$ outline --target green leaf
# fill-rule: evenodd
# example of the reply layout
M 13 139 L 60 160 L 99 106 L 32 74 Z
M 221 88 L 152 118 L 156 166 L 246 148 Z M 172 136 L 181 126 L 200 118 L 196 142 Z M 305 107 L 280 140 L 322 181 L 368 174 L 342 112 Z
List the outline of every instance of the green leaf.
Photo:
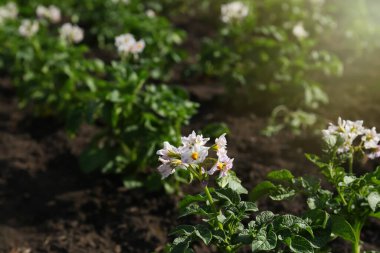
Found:
M 181 209 L 187 206 L 192 203 L 197 202 L 203 201 L 207 199 L 206 198 L 204 195 L 198 194 L 196 195 L 187 195 L 180 201 L 179 206 Z
M 313 253 L 314 251 L 312 244 L 305 238 L 301 236 L 297 235 L 295 235 L 290 239 L 289 246 L 292 252 L 301 253 Z
M 249 192 L 241 185 L 241 181 L 232 170 L 224 177 L 222 177 L 217 180 L 218 185 L 222 188 L 224 188 L 227 186 L 239 194 L 246 194 Z
M 201 225 L 196 225 L 195 230 L 195 234 L 207 245 L 209 244 L 212 238 L 212 234 L 210 230 L 205 226 Z
M 262 228 L 261 228 L 253 241 L 251 245 L 252 252 L 265 251 L 273 250 L 276 247 L 277 243 L 277 235 L 272 231 L 274 230 L 269 230 L 269 232 L 266 231 L 266 227 Z
M 100 169 L 104 167 L 111 159 L 110 155 L 109 150 L 96 148 L 96 145 L 95 145 L 87 149 L 80 155 L 79 160 L 80 167 L 82 171 L 86 173 L 90 173 L 98 169 Z
M 380 212 L 375 213 L 371 214 L 370 215 L 370 216 L 375 218 L 380 219 Z
M 275 216 L 271 211 L 264 211 L 262 212 L 258 215 L 256 217 L 256 221 L 258 225 L 262 225 L 267 223 L 271 221 L 272 221 Z
M 272 190 L 276 189 L 276 186 L 272 183 L 269 181 L 262 181 L 264 182 L 260 182 L 250 193 L 250 198 L 252 201 L 256 201 L 261 197 L 271 192 Z
M 232 189 L 228 188 L 223 188 L 225 189 L 219 189 L 215 190 L 215 194 L 221 199 L 227 200 L 228 201 L 233 204 L 237 205 L 239 204 L 241 200 L 239 194 Z
M 194 203 L 191 204 L 187 206 L 182 210 L 181 209 L 181 213 L 179 217 L 182 217 L 187 216 L 192 214 L 207 215 L 207 212 L 201 208 L 200 207 L 198 204 Z
M 254 212 L 258 211 L 258 208 L 256 204 L 252 202 L 246 202 L 244 201 L 240 203 L 239 206 L 240 207 L 244 208 L 244 211 L 247 212 Z
M 341 237 L 346 240 L 350 241 L 354 243 L 356 240 L 355 232 L 350 224 L 342 217 L 337 215 L 333 215 L 332 217 L 331 215 L 332 227 L 332 233 L 333 233 Z
M 326 166 L 327 166 L 327 164 L 321 161 L 321 160 L 317 155 L 311 154 L 305 154 L 305 157 L 310 161 L 316 165 L 320 168 L 322 168 Z
M 329 218 L 329 214 L 326 212 L 322 210 L 316 209 L 313 210 L 311 210 L 306 213 L 305 218 L 309 218 L 312 222 L 313 226 L 319 226 L 325 229 Z
M 195 231 L 195 227 L 191 225 L 180 225 L 176 227 L 173 231 L 168 234 L 171 235 L 185 235 L 187 236 L 191 234 Z
M 294 178 L 293 174 L 288 170 L 284 169 L 281 170 L 273 171 L 268 174 L 267 177 L 269 180 L 276 181 L 289 181 Z
M 170 250 L 171 253 L 187 253 L 189 248 L 190 240 L 188 237 L 179 237 L 174 240 L 172 248 Z
M 379 203 L 380 203 L 380 194 L 377 192 L 371 192 L 368 196 L 367 198 L 369 205 L 373 212 L 375 212 Z
M 123 180 L 123 184 L 125 188 L 129 189 L 133 189 L 141 187 L 144 185 L 142 181 L 134 179 L 135 178 L 124 178 Z

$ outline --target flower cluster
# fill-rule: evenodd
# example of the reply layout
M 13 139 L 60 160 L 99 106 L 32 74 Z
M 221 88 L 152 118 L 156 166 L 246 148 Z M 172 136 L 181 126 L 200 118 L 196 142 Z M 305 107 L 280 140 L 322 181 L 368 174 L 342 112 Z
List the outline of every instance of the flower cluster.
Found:
M 24 37 L 30 38 L 31 37 L 38 32 L 39 28 L 39 24 L 38 22 L 34 20 L 35 21 L 29 20 L 23 20 L 18 30 L 20 35 Z
M 229 3 L 228 3 L 221 6 L 221 20 L 226 23 L 229 23 L 233 21 L 239 21 L 243 19 L 247 16 L 248 16 L 249 10 L 248 6 L 241 2 L 237 1 Z
M 364 151 L 369 151 L 368 158 L 372 159 L 380 157 L 380 147 L 379 143 L 380 139 L 380 134 L 376 133 L 376 128 L 374 127 L 370 129 L 363 126 L 363 121 L 361 120 L 357 121 L 343 120 L 339 117 L 337 125 L 330 123 L 329 127 L 322 131 L 325 140 L 328 140 L 332 137 L 339 137 L 341 140 L 341 144 L 336 151 L 339 153 L 346 153 L 356 148 Z
M 145 41 L 143 40 L 136 41 L 135 37 L 132 34 L 128 33 L 127 34 L 123 34 L 116 37 L 115 40 L 115 45 L 117 48 L 120 55 L 125 56 L 131 53 L 135 55 L 139 54 L 140 53 L 144 50 L 145 46 Z
M 49 20 L 53 23 L 57 23 L 61 21 L 61 13 L 60 9 L 53 5 L 48 6 L 50 7 L 44 7 L 46 6 L 39 5 L 36 10 L 36 13 L 39 18 L 45 18 Z
M 294 26 L 292 31 L 294 36 L 299 39 L 304 39 L 308 37 L 309 35 L 309 34 L 305 29 L 302 22 L 299 22 Z
M 10 19 L 14 19 L 17 17 L 18 13 L 18 9 L 16 4 L 12 2 L 10 2 L 5 5 L 0 7 L 0 24 L 1 24 L 6 20 Z
M 218 171 L 221 178 L 227 175 L 229 170 L 233 168 L 233 160 L 227 156 L 227 142 L 224 134 L 215 139 L 215 144 L 210 147 L 205 146 L 209 139 L 197 134 L 193 131 L 188 137 L 181 137 L 182 146 L 176 147 L 167 142 L 164 143 L 164 148 L 156 152 L 160 156 L 159 160 L 162 164 L 158 167 L 158 171 L 162 174 L 163 179 L 174 173 L 176 169 L 198 169 L 201 174 L 206 175 L 212 175 Z M 209 154 L 209 150 L 215 151 L 216 155 L 214 157 Z
M 83 28 L 82 30 L 79 26 L 73 25 L 69 23 L 64 23 L 60 29 L 60 37 L 64 40 L 71 43 L 78 43 L 83 40 L 84 36 Z

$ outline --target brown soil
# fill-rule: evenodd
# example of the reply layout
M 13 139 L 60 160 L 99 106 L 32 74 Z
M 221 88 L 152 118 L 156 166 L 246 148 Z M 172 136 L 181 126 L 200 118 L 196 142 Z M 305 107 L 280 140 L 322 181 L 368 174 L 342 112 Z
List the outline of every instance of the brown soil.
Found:
M 0 253 L 57 252 L 89 253 L 94 252 L 143 252 L 162 251 L 168 241 L 168 232 L 178 223 L 176 209 L 178 197 L 166 195 L 162 192 L 148 192 L 143 189 L 125 190 L 117 177 L 97 174 L 91 175 L 83 175 L 78 168 L 77 155 L 89 140 L 94 130 L 89 127 L 83 127 L 77 138 L 69 140 L 60 124 L 53 119 L 41 119 L 30 117 L 30 111 L 18 109 L 14 92 L 7 81 L 2 80 L 0 86 L 0 229 Z M 204 99 L 200 113 L 185 131 L 186 133 L 193 129 L 200 129 L 209 122 L 220 121 L 226 122 L 231 130 L 229 141 L 231 155 L 236 158 L 235 170 L 243 180 L 246 187 L 250 189 L 272 169 L 289 168 L 297 175 L 313 173 L 317 172 L 304 158 L 304 152 L 318 152 L 319 143 L 315 137 L 305 136 L 294 136 L 287 132 L 271 138 L 260 135 L 260 131 L 265 124 L 266 120 L 253 115 L 237 116 L 233 112 L 223 111 L 219 107 L 229 108 L 221 102 L 215 102 L 212 98 L 195 98 Z M 300 213 L 304 208 L 303 201 L 279 202 L 261 202 L 260 207 L 279 212 L 286 210 L 293 213 Z M 371 222 L 363 236 L 366 249 L 380 250 L 379 223 Z M 334 252 L 350 252 L 343 242 L 337 242 L 334 246 Z M 206 248 L 197 247 L 195 252 L 210 252 Z M 202 86 L 194 89 L 201 90 Z

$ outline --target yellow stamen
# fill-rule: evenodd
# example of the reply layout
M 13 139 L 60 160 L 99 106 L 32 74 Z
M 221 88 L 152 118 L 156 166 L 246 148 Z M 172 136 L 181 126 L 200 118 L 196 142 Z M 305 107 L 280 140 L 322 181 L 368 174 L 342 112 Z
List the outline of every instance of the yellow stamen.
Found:
M 191 157 L 193 160 L 197 160 L 199 156 L 198 152 L 193 152 L 191 156 Z
M 217 168 L 220 170 L 222 170 L 224 166 L 224 163 L 220 162 L 217 163 Z

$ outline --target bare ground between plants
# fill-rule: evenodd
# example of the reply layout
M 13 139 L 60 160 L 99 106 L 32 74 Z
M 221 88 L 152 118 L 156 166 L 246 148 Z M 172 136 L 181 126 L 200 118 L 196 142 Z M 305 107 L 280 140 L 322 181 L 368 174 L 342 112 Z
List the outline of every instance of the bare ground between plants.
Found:
M 66 136 L 62 126 L 53 119 L 36 119 L 29 116 L 28 110 L 18 109 L 14 91 L 3 79 L 0 88 L 0 253 L 57 252 L 89 253 L 94 252 L 149 252 L 162 250 L 168 240 L 168 232 L 178 223 L 176 209 L 178 197 L 166 195 L 162 192 L 147 192 L 143 189 L 124 190 L 117 177 L 100 175 L 83 175 L 78 168 L 77 155 L 89 140 L 93 131 L 90 127 L 84 127 L 76 139 L 70 139 Z M 209 99 L 203 103 L 199 114 L 185 131 L 202 128 L 207 122 L 224 121 L 230 126 L 229 148 L 236 159 L 235 169 L 247 188 L 251 188 L 273 169 L 287 168 L 293 171 L 296 175 L 317 173 L 304 157 L 303 152 L 317 152 L 319 144 L 314 137 L 303 136 L 295 137 L 287 132 L 271 138 L 260 135 L 260 131 L 266 120 L 255 116 L 236 116 L 212 105 Z M 304 208 L 302 201 L 289 201 L 282 203 L 266 202 L 260 203 L 260 207 L 278 212 L 287 211 L 299 214 Z M 379 223 L 371 223 L 363 236 L 366 249 L 380 250 Z M 347 245 L 338 241 L 333 247 L 335 252 L 349 252 Z M 205 247 L 197 247 L 195 252 L 210 252 Z

